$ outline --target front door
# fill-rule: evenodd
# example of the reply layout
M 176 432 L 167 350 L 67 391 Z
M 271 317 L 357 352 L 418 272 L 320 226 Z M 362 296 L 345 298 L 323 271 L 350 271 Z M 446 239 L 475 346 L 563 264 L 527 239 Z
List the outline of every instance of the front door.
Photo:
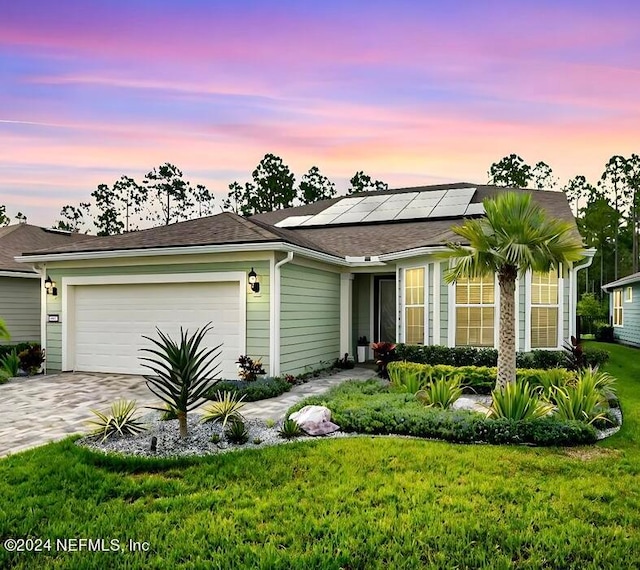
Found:
M 396 283 L 395 278 L 380 277 L 376 277 L 374 290 L 375 300 L 375 320 L 374 324 L 375 336 L 375 341 L 396 342 Z

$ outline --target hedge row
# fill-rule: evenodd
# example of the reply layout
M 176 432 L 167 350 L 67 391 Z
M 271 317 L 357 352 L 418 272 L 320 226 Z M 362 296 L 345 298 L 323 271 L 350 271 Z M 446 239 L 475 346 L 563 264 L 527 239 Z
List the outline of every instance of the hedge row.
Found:
M 495 367 L 497 363 L 498 350 L 493 348 L 449 347 L 438 345 L 417 345 L 397 344 L 396 349 L 396 354 L 399 360 L 433 365 L 440 364 L 459 367 L 466 366 Z M 516 364 L 517 368 L 544 369 L 563 367 L 565 363 L 565 353 L 561 351 L 536 350 L 527 353 L 521 352 L 516 354 Z M 603 365 L 609 358 L 609 354 L 606 350 L 588 347 L 583 350 L 588 365 L 593 367 Z
M 221 381 L 215 384 L 211 390 L 207 393 L 207 398 L 212 399 L 216 399 L 216 392 L 236 392 L 239 398 L 244 395 L 244 402 L 251 402 L 265 399 L 275 397 L 291 389 L 292 384 L 282 378 L 276 377 L 264 377 L 254 381 L 230 380 Z
M 1 358 L 15 350 L 17 354 L 34 346 L 39 348 L 40 346 L 39 342 L 32 341 L 34 342 L 24 342 L 13 345 L 0 345 L 0 358 Z
M 495 385 L 497 376 L 497 368 L 493 367 L 433 365 L 410 362 L 392 362 L 387 366 L 391 376 L 396 372 L 402 375 L 415 373 L 428 376 L 435 380 L 451 378 L 454 374 L 459 376 L 466 392 L 471 392 L 481 394 L 490 394 Z M 545 381 L 550 372 L 543 369 L 516 369 L 516 377 L 518 381 L 528 382 L 531 386 L 546 385 L 572 379 L 575 375 L 571 372 L 563 369 L 553 369 L 553 382 L 549 379 Z
M 332 419 L 343 431 L 370 434 L 396 434 L 466 443 L 477 442 L 496 444 L 531 444 L 543 446 L 563 446 L 589 444 L 596 441 L 596 432 L 593 426 L 578 421 L 563 421 L 553 417 L 518 422 L 505 419 L 490 419 L 478 413 L 463 410 L 455 411 L 424 407 L 410 394 L 389 393 L 387 388 L 374 379 L 366 382 L 349 381 L 323 395 L 308 398 L 290 409 L 286 416 L 306 405 L 325 405 L 332 411 Z

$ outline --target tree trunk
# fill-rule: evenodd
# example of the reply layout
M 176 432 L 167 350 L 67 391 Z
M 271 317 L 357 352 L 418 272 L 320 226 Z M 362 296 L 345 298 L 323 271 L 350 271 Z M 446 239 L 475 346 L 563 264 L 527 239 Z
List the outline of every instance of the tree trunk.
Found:
M 186 438 L 187 436 L 187 413 L 185 412 L 177 412 L 177 416 L 179 421 L 180 438 Z
M 496 389 L 503 389 L 509 384 L 514 384 L 516 377 L 515 322 L 515 289 L 517 274 L 517 269 L 513 266 L 507 265 L 501 269 L 498 275 L 500 308 L 499 325 L 498 367 Z

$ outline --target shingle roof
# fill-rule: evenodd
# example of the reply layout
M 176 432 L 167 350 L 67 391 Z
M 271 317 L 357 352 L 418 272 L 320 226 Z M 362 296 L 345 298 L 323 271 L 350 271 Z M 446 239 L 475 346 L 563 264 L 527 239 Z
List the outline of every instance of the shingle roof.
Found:
M 613 289 L 634 283 L 640 281 L 640 272 L 638 272 L 611 282 L 606 284 L 601 287 L 606 292 L 611 292 Z
M 33 271 L 29 266 L 15 261 L 14 257 L 20 255 L 26 251 L 48 247 L 73 244 L 91 241 L 96 236 L 89 236 L 85 234 L 77 234 L 48 229 L 24 223 L 0 228 L 0 271 L 29 272 Z
M 227 212 L 213 216 L 120 235 L 97 238 L 92 243 L 73 243 L 46 250 L 46 253 L 57 253 L 140 249 L 267 242 L 285 242 L 340 257 L 353 256 L 374 256 L 422 247 L 441 245 L 456 238 L 450 227 L 461 222 L 461 218 L 447 219 L 435 219 L 317 227 L 278 228 L 274 225 L 290 216 L 311 215 L 322 211 L 343 198 L 343 196 L 307 205 L 283 209 L 246 218 Z M 521 192 L 531 192 L 534 198 L 551 216 L 575 223 L 574 219 L 564 193 L 538 190 L 534 191 L 512 189 Z M 406 192 L 427 192 L 455 188 L 477 188 L 471 203 L 480 203 L 483 199 L 511 189 L 463 183 L 415 187 L 390 190 L 374 194 L 394 194 Z M 27 253 L 45 253 L 31 250 Z

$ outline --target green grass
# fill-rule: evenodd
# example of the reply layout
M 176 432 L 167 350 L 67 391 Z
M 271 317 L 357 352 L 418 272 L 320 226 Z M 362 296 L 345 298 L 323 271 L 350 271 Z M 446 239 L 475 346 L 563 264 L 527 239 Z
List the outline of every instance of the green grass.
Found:
M 0 547 L 0 567 L 35 568 L 412 568 L 640 568 L 640 351 L 617 346 L 606 346 L 613 354 L 607 370 L 619 378 L 618 389 L 626 420 L 621 432 L 597 446 L 568 449 L 459 445 L 413 439 L 364 437 L 293 444 L 196 460 L 156 461 L 99 456 L 78 448 L 70 440 L 38 448 L 0 461 L 0 535 L 6 537 L 79 538 L 149 541 L 150 552 L 126 553 L 53 552 L 9 554 Z

